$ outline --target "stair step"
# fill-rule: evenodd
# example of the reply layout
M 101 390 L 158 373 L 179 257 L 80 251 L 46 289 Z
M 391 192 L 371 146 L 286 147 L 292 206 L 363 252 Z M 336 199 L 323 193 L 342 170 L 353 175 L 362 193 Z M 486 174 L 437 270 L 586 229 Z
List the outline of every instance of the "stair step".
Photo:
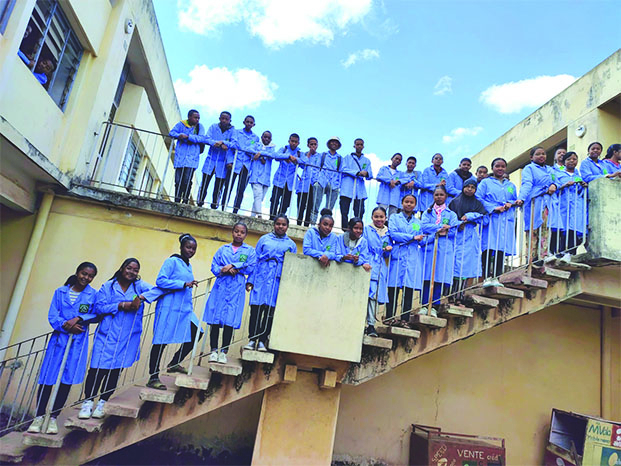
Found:
M 53 435 L 41 433 L 29 433 L 27 432 L 23 433 L 23 444 L 29 446 L 40 446 L 50 448 L 62 448 L 66 435 L 72 431 L 66 428 L 64 424 L 69 416 L 69 410 L 66 409 L 60 413 L 57 419 L 58 433 Z
M 2 437 L 2 441 L 0 443 L 0 461 L 4 463 L 21 463 L 25 455 L 25 451 L 28 447 L 23 442 L 23 434 L 20 432 L 13 431 Z
M 106 416 L 115 416 L 133 418 L 138 418 L 138 415 L 143 402 L 140 398 L 140 392 L 145 387 L 133 386 L 110 399 L 105 405 L 104 409 Z
M 440 306 L 438 311 L 438 315 L 446 318 L 447 317 L 457 316 L 458 317 L 473 317 L 473 309 L 460 305 L 450 304 Z
M 548 285 L 547 281 L 530 276 L 526 274 L 526 271 L 520 270 L 521 271 L 510 272 L 500 277 L 500 282 L 506 285 L 523 290 L 536 289 L 546 289 Z
M 499 300 L 492 298 L 475 294 L 470 294 L 466 291 L 465 301 L 468 305 L 473 307 L 475 309 L 483 309 L 494 308 L 499 305 Z M 479 288 L 473 292 L 475 293 L 478 292 Z
M 160 390 L 146 387 L 141 387 L 139 398 L 144 401 L 148 401 L 160 403 L 170 404 L 174 403 L 175 396 L 179 388 L 176 384 L 176 378 L 173 376 L 161 375 L 160 379 L 166 386 L 168 390 Z
M 90 418 L 88 419 L 79 419 L 77 413 L 68 417 L 64 424 L 65 427 L 71 430 L 78 430 L 87 432 L 92 433 L 96 433 L 101 432 L 103 425 L 105 421 L 105 418 L 101 419 Z
M 477 294 L 482 295 L 488 297 L 499 299 L 505 299 L 524 298 L 524 291 L 507 287 L 486 287 L 484 288 L 479 288 L 475 290 Z
M 179 387 L 183 387 L 193 389 L 203 390 L 207 390 L 209 383 L 211 372 L 208 367 L 194 366 L 193 370 L 191 375 L 184 374 L 180 374 L 176 376 L 175 384 Z
M 269 352 L 267 351 L 263 351 L 249 350 L 242 348 L 241 351 L 241 359 L 245 361 L 272 364 L 274 360 L 274 353 Z
M 243 368 L 240 359 L 229 356 L 227 364 L 213 363 L 209 363 L 208 366 L 212 372 L 220 373 L 224 375 L 237 376 L 243 372 Z
M 363 339 L 363 346 L 368 346 L 380 348 L 385 349 L 392 349 L 392 341 L 393 340 L 379 337 L 372 337 L 364 334 Z
M 566 280 L 570 278 L 572 272 L 544 266 L 539 268 L 533 268 L 533 273 L 537 276 L 549 282 L 552 282 L 562 280 Z
M 403 327 L 391 326 L 377 326 L 376 330 L 379 334 L 384 335 L 402 337 L 418 339 L 420 336 L 420 330 L 401 328 Z
M 446 327 L 447 323 L 447 319 L 438 317 L 434 317 L 427 315 L 413 314 L 410 318 L 410 323 L 415 325 L 428 327 L 441 328 Z
M 570 272 L 577 271 L 586 271 L 592 269 L 589 265 L 576 262 L 564 263 L 557 259 L 557 260 L 547 263 L 546 265 L 552 268 Z

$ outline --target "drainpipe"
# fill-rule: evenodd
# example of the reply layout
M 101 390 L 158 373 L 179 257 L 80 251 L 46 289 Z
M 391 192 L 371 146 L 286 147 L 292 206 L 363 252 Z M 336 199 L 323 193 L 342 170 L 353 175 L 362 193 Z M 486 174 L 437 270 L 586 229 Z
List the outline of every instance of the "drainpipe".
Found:
M 54 192 L 45 192 L 36 218 L 32 234 L 21 266 L 2 328 L 0 335 L 0 361 L 2 361 L 6 352 L 5 348 L 9 345 L 25 292 L 27 283 L 30 276 L 41 239 L 46 226 L 54 196 Z

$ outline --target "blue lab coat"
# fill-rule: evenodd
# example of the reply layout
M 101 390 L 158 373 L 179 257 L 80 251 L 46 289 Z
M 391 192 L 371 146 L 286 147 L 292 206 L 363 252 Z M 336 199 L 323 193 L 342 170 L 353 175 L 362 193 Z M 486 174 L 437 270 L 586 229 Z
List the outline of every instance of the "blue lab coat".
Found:
M 253 270 L 246 281 L 254 285 L 250 295 L 250 305 L 261 305 L 266 304 L 273 307 L 276 306 L 279 286 L 285 254 L 287 252 L 297 253 L 297 247 L 293 240 L 287 236 L 279 237 L 274 232 L 261 236 L 255 249 L 257 262 Z
M 589 183 L 595 179 L 604 176 L 608 174 L 606 168 L 605 163 L 604 165 L 600 159 L 597 163 L 590 158 L 586 158 L 580 165 L 580 172 L 584 181 L 587 183 Z
M 134 362 L 139 360 L 140 354 L 140 340 L 142 332 L 142 322 L 144 311 L 144 304 L 140 305 L 139 309 L 134 311 L 118 311 L 118 304 L 123 301 L 132 301 L 134 297 L 144 294 L 153 287 L 140 279 L 134 282 L 123 292 L 117 281 L 113 279 L 104 283 L 96 295 L 95 310 L 97 314 L 104 314 L 103 320 L 99 324 L 95 332 L 90 367 L 106 369 L 126 368 L 131 366 Z
M 205 133 L 204 127 L 199 122 L 198 127 L 188 126 L 187 120 L 182 120 L 173 127 L 169 133 L 169 137 L 177 138 L 181 134 L 187 134 L 189 139 L 177 140 L 174 156 L 174 168 L 180 168 L 187 167 L 195 169 L 198 168 L 201 148 L 199 142 L 201 142 Z
M 158 274 L 156 281 L 156 286 L 165 292 L 157 301 L 155 313 L 153 332 L 153 344 L 185 343 L 191 340 L 191 320 L 197 321 L 193 311 L 192 289 L 184 287 L 185 282 L 192 282 L 194 278 L 191 265 L 186 263 L 180 256 L 176 255 L 165 260 Z
M 403 172 L 403 175 L 401 187 L 401 200 L 408 194 L 414 195 L 417 201 L 415 209 L 415 213 L 420 211 L 420 189 L 422 186 L 422 181 L 421 183 L 422 176 L 421 172 L 415 170 L 412 172 Z M 414 187 L 411 189 L 406 189 L 405 185 L 412 181 L 414 181 Z
M 379 204 L 399 207 L 401 202 L 401 185 L 398 183 L 395 187 L 391 188 L 389 183 L 393 180 L 403 182 L 403 173 L 397 169 L 392 174 L 390 166 L 384 166 L 379 169 L 376 179 L 381 184 L 378 191 L 377 202 L 378 206 Z
M 453 227 L 459 224 L 456 214 L 447 208 L 442 211 L 440 224 L 436 224 L 436 214 L 427 210 L 422 214 L 421 221 L 422 230 L 424 234 L 429 235 L 426 239 L 424 249 L 424 280 L 431 281 L 432 273 L 435 233 L 444 225 L 449 225 Z M 434 282 L 448 284 L 452 284 L 454 268 L 454 241 L 457 228 L 451 228 L 448 232 L 447 236 L 442 236 L 438 237 L 438 244 Z
M 483 226 L 482 232 L 481 247 L 481 251 L 491 250 L 502 251 L 506 255 L 514 255 L 516 250 L 515 223 L 516 207 L 512 208 L 508 211 L 501 213 L 493 213 L 493 209 L 507 203 L 514 203 L 517 199 L 517 191 L 515 186 L 511 181 L 507 180 L 500 181 L 493 177 L 489 177 L 482 180 L 477 189 L 475 196 L 481 201 L 485 208 L 489 213 L 489 223 Z
M 299 157 L 299 164 L 302 169 L 302 173 L 301 177 L 298 177 L 296 183 L 296 193 L 307 193 L 310 191 L 310 187 L 314 184 L 317 178 L 318 167 L 320 162 L 317 156 L 320 154 L 317 152 L 310 157 L 308 151 Z
M 359 158 L 354 152 L 343 158 L 343 173 L 341 183 L 341 190 L 340 195 L 353 199 L 367 199 L 367 193 L 365 185 L 365 179 L 369 180 L 373 178 L 370 160 L 362 154 Z M 365 177 L 355 175 L 361 171 L 367 171 L 368 175 Z
M 522 181 L 518 198 L 524 201 L 524 227 L 525 231 L 530 230 L 531 208 L 531 201 L 534 197 L 533 230 L 538 228 L 543 224 L 542 213 L 545 207 L 548 207 L 548 214 L 550 218 L 556 215 L 556 206 L 552 197 L 548 195 L 544 194 L 552 184 L 556 184 L 554 181 L 556 175 L 551 167 L 547 165 L 538 165 L 532 162 L 523 169 L 522 176 Z
M 259 150 L 260 145 L 260 137 L 251 131 L 247 132 L 243 129 L 236 132 L 235 143 L 235 147 L 237 150 L 236 160 L 234 168 L 234 173 L 239 174 L 243 166 L 248 170 L 250 169 L 252 158 Z
M 94 306 L 96 291 L 89 285 L 79 294 L 74 304 L 70 303 L 69 295 L 70 285 L 66 285 L 55 290 L 48 313 L 48 321 L 54 330 L 48 344 L 40 371 L 38 383 L 48 385 L 56 384 L 69 336 L 68 332 L 62 328 L 63 323 L 75 317 L 87 314 L 95 314 Z M 65 368 L 61 380 L 62 384 L 75 384 L 82 383 L 86 369 L 88 354 L 88 325 L 83 324 L 84 332 L 73 335 L 72 342 Z
M 355 246 L 351 248 L 345 244 L 347 232 L 337 236 L 337 254 L 341 262 L 347 263 L 351 263 L 357 266 L 362 266 L 363 264 L 367 264 L 371 265 L 367 242 L 363 235 L 360 237 Z M 358 257 L 358 262 L 354 264 L 355 263 L 351 260 L 344 260 L 343 257 L 347 254 L 352 254 Z
M 256 262 L 256 256 L 254 248 L 244 243 L 234 252 L 232 244 L 227 244 L 219 248 L 213 258 L 211 268 L 212 273 L 217 277 L 213 286 L 206 304 L 203 319 L 206 323 L 230 326 L 236 329 L 240 328 L 245 300 L 245 289 L 247 278 L 252 272 Z M 220 275 L 221 268 L 231 263 L 239 272 L 235 275 Z
M 420 191 L 420 195 L 418 200 L 419 210 L 423 211 L 429 208 L 434 203 L 433 198 L 433 192 L 435 188 L 442 180 L 446 180 L 448 185 L 448 173 L 443 167 L 439 173 L 436 173 L 433 165 L 423 170 L 421 181 L 422 187 Z
M 454 277 L 461 278 L 473 278 L 482 276 L 481 249 L 481 240 L 480 231 L 483 225 L 489 224 L 489 217 L 476 212 L 470 212 L 465 214 L 467 218 L 463 231 L 457 228 L 454 244 L 455 248 Z
M 206 174 L 211 174 L 215 169 L 215 176 L 218 178 L 225 178 L 226 174 L 226 165 L 233 162 L 235 155 L 236 140 L 237 132 L 232 125 L 223 133 L 218 123 L 210 126 L 205 136 L 199 141 L 210 145 L 209 151 L 203 165 L 202 172 Z M 223 141 L 227 146 L 227 150 L 223 150 L 214 146 L 215 142 Z
M 300 154 L 299 149 L 291 150 L 288 144 L 276 152 L 275 159 L 279 161 L 279 165 L 274 175 L 273 184 L 276 187 L 282 188 L 286 185 L 289 190 L 293 192 L 297 165 L 289 160 L 290 155 L 299 158 Z
M 304 237 L 303 244 L 303 254 L 309 256 L 319 259 L 321 256 L 326 255 L 331 260 L 340 260 L 339 251 L 337 244 L 337 236 L 333 233 L 331 233 L 327 236 L 322 238 L 317 227 L 313 227 L 308 229 Z
M 369 293 L 369 297 L 373 299 L 377 299 L 378 303 L 382 304 L 388 302 L 387 284 L 388 274 L 388 267 L 386 264 L 386 258 L 390 256 L 390 252 L 384 251 L 383 248 L 387 246 L 392 246 L 392 242 L 388 230 L 382 237 L 372 225 L 365 226 L 363 235 L 367 241 L 369 256 L 369 262 L 372 267 L 371 274 L 371 280 Z
M 565 171 L 558 173 L 557 180 L 559 190 L 553 195 L 556 199 L 558 207 L 558 211 L 556 216 L 549 218 L 549 227 L 556 230 L 559 229 L 564 231 L 573 230 L 581 235 L 586 232 L 587 220 L 585 216 L 586 211 L 588 216 L 587 190 L 578 184 L 582 179 L 580 171 L 576 168 L 574 174 L 570 174 Z M 574 181 L 576 184 L 560 189 L 563 185 L 570 181 Z
M 414 237 L 423 234 L 420 221 L 412 215 L 409 219 L 408 219 L 403 212 L 391 216 L 389 224 L 389 235 L 393 242 L 393 248 L 390 255 L 388 278 L 388 287 L 405 287 L 422 290 L 422 273 L 421 269 L 422 265 L 421 252 L 418 241 L 413 240 Z
M 451 201 L 449 200 L 458 196 L 461 192 L 462 194 L 464 182 L 470 180 L 477 181 L 476 176 L 471 175 L 467 180 L 463 180 L 457 172 L 458 171 L 452 171 L 448 176 L 446 183 L 446 188 L 448 192 L 449 196 L 447 203 Z
M 613 163 L 611 159 L 605 159 L 600 162 L 600 165 L 601 163 L 603 169 L 604 175 L 611 174 L 613 174 L 621 170 L 621 168 Z
M 260 143 L 258 152 L 261 154 L 260 158 L 256 160 L 252 160 L 249 179 L 249 183 L 254 184 L 260 184 L 269 188 L 271 174 L 272 162 L 274 159 L 274 146 L 265 146 Z M 266 162 L 262 164 L 262 160 Z
M 338 152 L 332 155 L 329 151 L 321 154 L 320 153 L 317 159 L 317 165 L 321 167 L 321 161 L 325 154 L 323 167 L 318 171 L 317 178 L 317 182 L 322 188 L 331 187 L 332 191 L 340 190 L 342 173 L 342 164 L 343 166 L 342 158 Z

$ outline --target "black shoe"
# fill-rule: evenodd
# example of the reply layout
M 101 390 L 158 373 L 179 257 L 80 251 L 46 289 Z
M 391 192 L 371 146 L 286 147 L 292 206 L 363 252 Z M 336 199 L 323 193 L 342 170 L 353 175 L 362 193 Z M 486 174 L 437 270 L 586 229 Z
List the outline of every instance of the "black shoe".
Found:
M 376 330 L 373 325 L 369 325 L 366 329 L 365 332 L 368 336 L 373 337 L 377 337 L 379 336 Z
M 214 210 L 217 209 L 217 204 L 213 203 L 211 203 L 210 208 Z

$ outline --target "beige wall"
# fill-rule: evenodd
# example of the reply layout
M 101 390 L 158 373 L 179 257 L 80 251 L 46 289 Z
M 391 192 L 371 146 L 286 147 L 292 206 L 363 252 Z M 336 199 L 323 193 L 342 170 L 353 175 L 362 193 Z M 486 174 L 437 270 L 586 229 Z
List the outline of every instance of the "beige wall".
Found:
M 334 453 L 337 458 L 345 456 L 375 458 L 394 464 L 404 464 L 408 461 L 410 425 L 414 423 L 438 426 L 445 431 L 504 437 L 507 441 L 507 464 L 541 464 L 551 411 L 555 408 L 595 415 L 600 415 L 600 313 L 595 310 L 566 306 L 557 306 L 532 315 L 520 318 L 410 362 L 386 375 L 356 387 L 343 386 Z

